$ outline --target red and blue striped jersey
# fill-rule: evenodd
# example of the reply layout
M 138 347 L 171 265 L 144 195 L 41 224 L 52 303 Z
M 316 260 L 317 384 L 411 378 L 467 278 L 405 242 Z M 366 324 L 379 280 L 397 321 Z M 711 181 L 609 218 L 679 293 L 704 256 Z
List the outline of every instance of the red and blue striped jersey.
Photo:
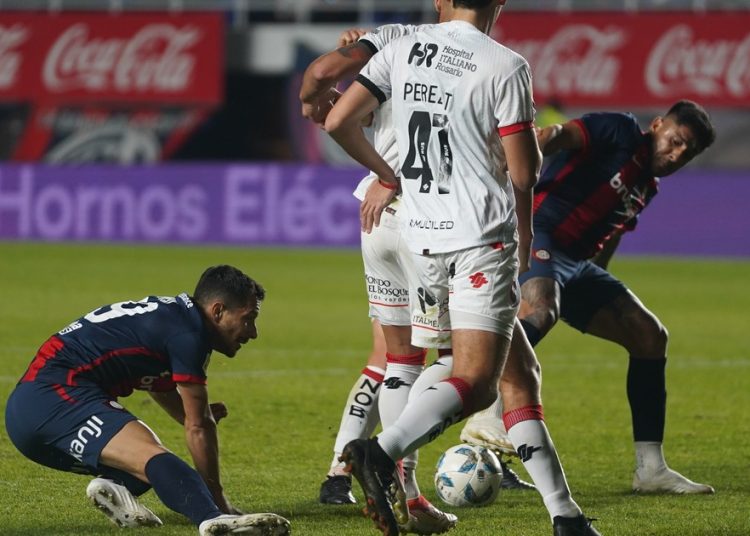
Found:
M 658 179 L 650 173 L 651 151 L 651 134 L 642 132 L 635 117 L 628 113 L 591 113 L 574 120 L 583 133 L 584 147 L 575 151 L 560 151 L 551 157 L 535 189 L 534 212 L 534 227 L 551 235 L 557 247 L 573 258 L 586 259 L 596 254 L 615 231 L 635 229 L 638 215 L 658 192 Z
M 186 293 L 175 297 L 150 296 L 139 301 L 125 301 L 101 307 L 73 322 L 48 339 L 40 348 L 20 382 L 38 381 L 61 386 L 97 386 L 114 397 L 129 396 L 134 390 L 167 391 L 174 389 L 177 383 L 206 383 L 206 372 L 212 348 L 200 313 Z

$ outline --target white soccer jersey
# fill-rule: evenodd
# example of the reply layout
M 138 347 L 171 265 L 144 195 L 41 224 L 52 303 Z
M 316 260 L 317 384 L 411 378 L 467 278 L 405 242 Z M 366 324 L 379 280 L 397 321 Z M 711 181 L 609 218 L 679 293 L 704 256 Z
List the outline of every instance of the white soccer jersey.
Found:
M 358 78 L 381 102 L 392 101 L 393 125 L 396 131 L 405 208 L 407 241 L 411 250 L 417 253 L 444 253 L 496 242 L 513 240 L 516 227 L 513 188 L 507 174 L 502 172 L 504 157 L 499 136 L 532 127 L 534 115 L 530 69 L 524 58 L 498 43 L 466 21 L 453 21 L 422 28 L 388 44 L 371 59 Z
M 386 102 L 375 110 L 372 124 L 373 134 L 373 145 L 378 153 L 392 169 L 397 171 L 399 166 L 398 151 L 395 132 L 393 129 L 391 107 L 390 102 Z M 388 43 L 417 30 L 417 26 L 411 25 L 392 24 L 382 26 L 363 35 L 359 40 L 371 48 L 374 54 L 383 49 Z M 354 196 L 360 200 L 364 199 L 365 194 L 370 185 L 377 177 L 373 172 L 361 180 L 354 192 Z

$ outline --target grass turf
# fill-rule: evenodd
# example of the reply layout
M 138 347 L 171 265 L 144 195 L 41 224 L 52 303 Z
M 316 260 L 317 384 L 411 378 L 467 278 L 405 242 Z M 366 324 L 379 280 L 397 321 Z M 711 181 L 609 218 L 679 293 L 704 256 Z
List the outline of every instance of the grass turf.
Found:
M 216 355 L 209 370 L 211 399 L 226 401 L 231 415 L 220 424 L 223 478 L 228 497 L 239 507 L 251 511 L 274 511 L 290 519 L 296 535 L 356 535 L 377 533 L 356 507 L 332 507 L 317 504 L 318 487 L 327 469 L 343 403 L 369 349 L 369 332 L 358 252 L 49 244 L 0 243 L 0 278 L 2 293 L 0 332 L 0 408 L 43 339 L 99 305 L 153 294 L 170 295 L 192 290 L 202 269 L 216 263 L 235 264 L 263 283 L 269 292 L 259 320 L 259 337 L 232 360 Z M 750 535 L 750 458 L 748 409 L 750 405 L 750 357 L 747 344 L 750 263 L 743 261 L 614 258 L 611 268 L 670 329 L 666 455 L 671 466 L 693 479 L 715 485 L 717 495 L 696 497 L 636 496 L 630 492 L 633 462 L 629 412 L 625 394 L 626 355 L 619 348 L 559 325 L 537 348 L 544 370 L 545 415 L 577 501 L 605 535 Z M 0 533 L 10 535 L 123 534 L 84 500 L 85 478 L 40 467 L 20 456 L 2 430 L 0 434 Z M 453 535 L 549 535 L 549 520 L 536 492 L 507 492 L 488 508 L 452 509 L 461 519 Z M 146 395 L 137 392 L 123 403 L 156 430 L 164 443 L 182 457 L 187 456 L 181 431 Z M 456 426 L 422 451 L 420 481 L 426 497 L 437 502 L 431 480 L 439 452 L 459 442 Z M 167 510 L 150 491 L 143 499 L 166 523 L 161 529 L 128 530 L 128 534 L 195 534 L 186 519 Z M 525 477 L 519 461 L 513 467 Z

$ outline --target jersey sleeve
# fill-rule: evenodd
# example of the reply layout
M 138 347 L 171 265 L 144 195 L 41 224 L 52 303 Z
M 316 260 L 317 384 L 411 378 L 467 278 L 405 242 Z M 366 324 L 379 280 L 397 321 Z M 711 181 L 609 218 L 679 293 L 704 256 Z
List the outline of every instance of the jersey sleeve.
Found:
M 391 71 L 395 49 L 393 42 L 385 46 L 385 48 L 373 56 L 357 77 L 356 81 L 366 87 L 378 100 L 381 105 L 390 98 L 392 93 L 391 80 Z
M 172 378 L 175 383 L 185 383 L 206 384 L 206 371 L 210 357 L 210 352 L 206 348 L 204 343 L 198 332 L 186 332 L 173 336 L 166 344 L 172 370 Z
M 534 113 L 533 95 L 530 69 L 528 64 L 524 59 L 519 66 L 508 76 L 499 82 L 499 97 L 496 101 L 494 113 L 497 121 L 498 132 L 503 136 L 533 127 Z
M 579 123 L 585 128 L 590 149 L 604 151 L 619 147 L 627 147 L 635 144 L 640 133 L 640 128 L 634 116 L 628 113 L 599 112 L 586 114 L 581 117 Z
M 363 35 L 358 41 L 368 46 L 372 51 L 373 55 L 383 49 L 386 45 L 392 41 L 415 31 L 417 27 L 413 25 L 391 24 L 387 24 L 379 27 Z

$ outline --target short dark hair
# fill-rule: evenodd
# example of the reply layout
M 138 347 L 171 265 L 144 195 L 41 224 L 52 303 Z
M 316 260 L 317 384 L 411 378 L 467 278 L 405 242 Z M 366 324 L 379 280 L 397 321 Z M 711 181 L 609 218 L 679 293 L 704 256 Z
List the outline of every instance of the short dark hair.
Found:
M 210 267 L 203 272 L 196 286 L 193 296 L 193 300 L 200 305 L 208 304 L 211 300 L 222 300 L 229 308 L 246 307 L 254 297 L 261 302 L 265 297 L 265 290 L 261 285 L 238 269 L 229 265 L 218 265 Z
M 453 0 L 454 7 L 464 7 L 464 8 L 477 10 L 478 9 L 482 9 L 490 5 L 494 0 Z
M 712 145 L 716 137 L 715 129 L 710 120 L 709 115 L 701 105 L 689 100 L 681 100 L 672 105 L 666 115 L 673 118 L 679 124 L 688 126 L 696 137 L 697 145 L 697 149 L 699 153 Z

